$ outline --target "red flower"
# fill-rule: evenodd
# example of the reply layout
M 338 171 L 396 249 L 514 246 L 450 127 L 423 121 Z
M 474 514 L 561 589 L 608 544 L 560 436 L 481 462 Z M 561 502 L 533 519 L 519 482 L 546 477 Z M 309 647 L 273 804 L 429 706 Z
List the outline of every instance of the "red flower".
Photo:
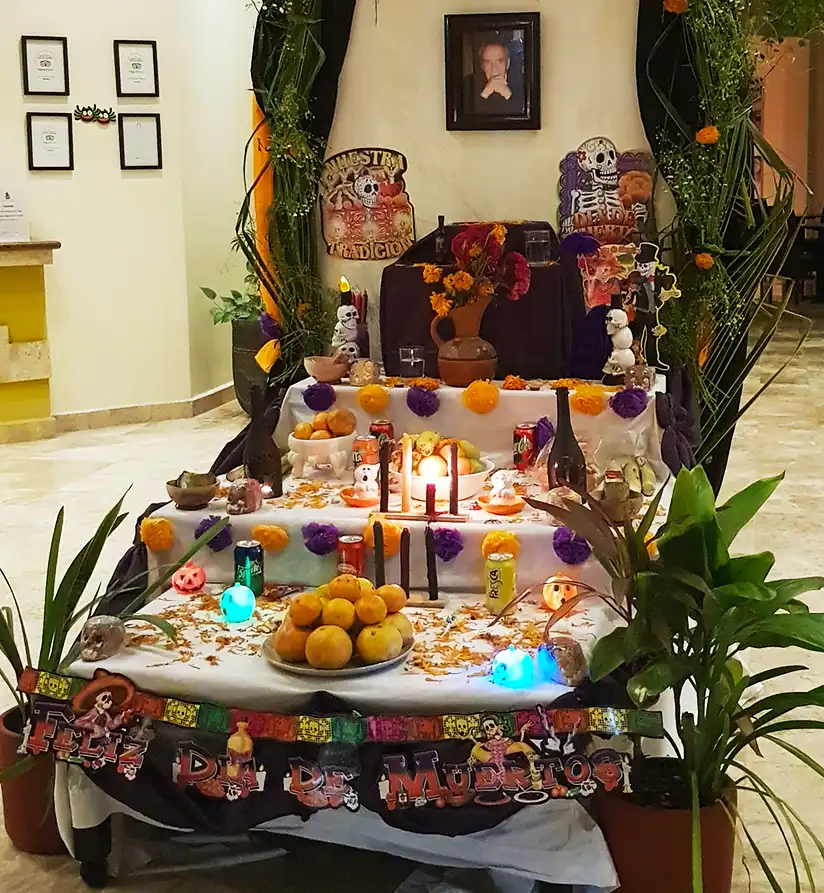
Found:
M 508 300 L 516 301 L 529 291 L 531 283 L 531 270 L 527 261 L 524 256 L 516 252 L 512 252 L 504 258 L 502 277 L 502 283 L 507 292 Z

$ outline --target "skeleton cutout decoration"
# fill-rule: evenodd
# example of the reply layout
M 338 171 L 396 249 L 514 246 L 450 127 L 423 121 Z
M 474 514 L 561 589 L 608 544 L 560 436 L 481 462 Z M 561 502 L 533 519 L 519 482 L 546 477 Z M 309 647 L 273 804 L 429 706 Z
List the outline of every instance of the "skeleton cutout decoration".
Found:
M 561 163 L 559 225 L 564 236 L 576 230 L 591 233 L 604 244 L 616 244 L 640 240 L 651 212 L 652 186 L 652 161 L 649 155 L 641 153 L 619 153 L 613 141 L 603 135 L 584 141 L 575 152 L 568 153 Z
M 415 243 L 414 210 L 409 200 L 404 179 L 408 164 L 405 156 L 397 151 L 377 148 L 361 148 L 340 153 L 328 159 L 323 166 L 320 188 L 323 234 L 330 255 L 348 259 L 367 260 L 389 260 L 399 256 Z
M 116 654 L 126 642 L 126 630 L 123 621 L 118 617 L 103 615 L 98 615 L 87 620 L 80 634 L 81 660 L 88 662 L 93 662 L 109 658 Z

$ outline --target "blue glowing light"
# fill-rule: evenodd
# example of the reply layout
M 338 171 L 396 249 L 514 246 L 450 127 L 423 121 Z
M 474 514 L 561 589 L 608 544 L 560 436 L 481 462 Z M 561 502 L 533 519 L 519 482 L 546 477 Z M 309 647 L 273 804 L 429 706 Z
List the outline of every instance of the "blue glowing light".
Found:
M 221 598 L 220 606 L 225 620 L 230 623 L 238 623 L 246 621 L 252 616 L 256 606 L 255 593 L 248 587 L 241 584 L 235 584 L 225 590 Z
M 509 648 L 496 654 L 493 660 L 492 671 L 492 681 L 496 684 L 515 689 L 523 689 L 531 687 L 534 682 L 534 664 L 531 655 L 524 651 L 517 649 L 513 646 L 509 646 Z
M 537 663 L 539 676 L 543 681 L 552 682 L 562 685 L 567 685 L 569 684 L 554 655 L 550 649 L 543 643 L 538 649 L 537 654 Z

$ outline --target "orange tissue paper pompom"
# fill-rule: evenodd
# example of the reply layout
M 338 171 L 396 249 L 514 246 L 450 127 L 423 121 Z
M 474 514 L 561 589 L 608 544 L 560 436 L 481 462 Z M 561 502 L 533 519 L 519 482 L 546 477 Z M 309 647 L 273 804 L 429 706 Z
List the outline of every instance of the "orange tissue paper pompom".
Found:
M 698 143 L 702 145 L 714 145 L 718 142 L 720 134 L 718 128 L 713 125 L 705 127 L 698 131 L 695 138 Z
M 170 520 L 162 518 L 144 518 L 140 525 L 140 536 L 141 540 L 150 552 L 162 552 L 167 551 L 172 547 L 174 540 L 174 525 Z
M 372 516 L 363 533 L 365 545 L 373 552 L 375 547 L 374 532 L 374 525 L 376 521 L 380 521 L 383 530 L 384 544 L 384 554 L 385 558 L 390 558 L 396 555 L 400 550 L 400 544 L 402 529 L 400 525 L 386 520 L 380 516 Z
M 520 544 L 516 536 L 510 532 L 502 531 L 493 531 L 486 535 L 482 543 L 481 552 L 486 559 L 492 554 L 498 553 L 511 554 L 516 558 L 519 556 L 520 548 Z
M 705 271 L 711 269 L 714 265 L 714 260 L 711 254 L 703 252 L 696 255 L 694 261 L 696 266 L 701 270 Z
M 252 530 L 252 538 L 260 543 L 266 553 L 272 553 L 280 551 L 288 545 L 290 537 L 287 531 L 281 527 L 274 525 L 257 525 Z
M 499 395 L 498 388 L 487 380 L 476 380 L 469 385 L 465 390 L 462 397 L 465 407 L 476 413 L 483 414 L 490 412 L 497 406 Z
M 570 405 L 573 410 L 579 413 L 594 416 L 601 414 L 606 406 L 605 388 L 598 386 L 579 386 L 570 399 Z
M 379 385 L 375 384 L 370 384 L 361 388 L 358 393 L 358 402 L 360 407 L 366 412 L 370 414 L 377 414 L 383 412 L 389 404 L 389 394 L 387 390 Z

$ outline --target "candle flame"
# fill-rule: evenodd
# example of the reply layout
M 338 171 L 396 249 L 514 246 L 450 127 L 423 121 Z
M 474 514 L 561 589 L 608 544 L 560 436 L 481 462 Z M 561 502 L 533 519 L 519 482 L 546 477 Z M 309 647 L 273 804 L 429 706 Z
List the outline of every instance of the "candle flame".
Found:
M 341 293 L 347 293 L 351 291 L 351 287 L 349 282 L 347 278 L 341 275 L 340 280 L 339 288 Z

